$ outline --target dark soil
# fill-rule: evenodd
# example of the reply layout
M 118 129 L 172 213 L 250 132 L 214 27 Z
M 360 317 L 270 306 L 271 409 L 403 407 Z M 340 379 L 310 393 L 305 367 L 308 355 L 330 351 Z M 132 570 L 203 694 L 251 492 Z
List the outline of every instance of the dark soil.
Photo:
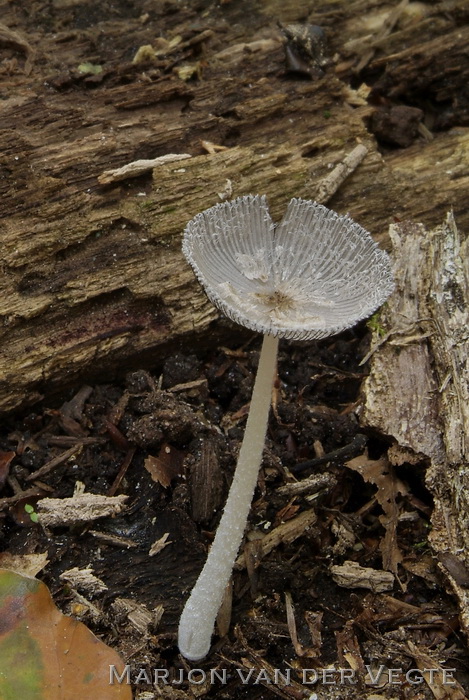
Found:
M 173 680 L 183 668 L 185 681 L 164 691 L 183 688 L 191 698 L 195 685 L 187 681 L 188 664 L 177 654 L 176 629 L 182 605 L 204 561 L 231 478 L 243 429 L 258 357 L 258 339 L 238 349 L 214 348 L 210 355 L 181 354 L 171 357 L 155 376 L 142 370 L 128 375 L 125 386 L 100 385 L 82 389 L 59 407 L 43 406 L 4 424 L 0 440 L 0 450 L 15 453 L 3 495 L 11 496 L 11 486 L 30 488 L 29 474 L 75 445 L 77 453 L 35 481 L 37 496 L 22 499 L 2 512 L 2 548 L 14 554 L 47 552 L 49 563 L 39 575 L 49 586 L 60 609 L 77 614 L 100 638 L 119 650 L 131 666 L 133 681 L 140 670 L 168 669 Z M 290 543 L 281 543 L 256 566 L 235 572 L 231 623 L 227 636 L 215 638 L 211 656 L 194 666 L 201 669 L 228 669 L 227 682 L 203 685 L 206 697 L 247 698 L 299 697 L 299 686 L 270 687 L 265 678 L 244 685 L 235 669 L 265 669 L 297 669 L 291 678 L 301 681 L 301 668 L 349 667 L 351 653 L 358 666 L 416 669 L 406 641 L 435 650 L 446 668 L 458 668 L 458 679 L 464 682 L 467 666 L 466 649 L 458 631 L 457 609 L 445 591 L 427 543 L 431 501 L 423 485 L 424 464 L 400 469 L 400 477 L 407 482 L 408 494 L 398 499 L 397 545 L 403 558 L 393 590 L 381 593 L 338 586 L 331 577 L 331 567 L 347 560 L 381 571 L 381 546 L 384 533 L 375 489 L 345 465 L 348 459 L 364 453 L 377 460 L 389 447 L 379 436 L 366 434 L 360 427 L 360 387 L 366 368 L 359 364 L 368 347 L 369 333 L 364 325 L 338 337 L 305 346 L 282 343 L 264 461 L 249 522 L 247 557 L 253 548 L 253 535 L 264 534 L 313 507 L 318 521 Z M 71 498 L 79 481 L 90 494 L 127 494 L 127 507 L 121 515 L 88 524 L 45 530 L 23 511 L 26 502 L 40 510 L 40 497 Z M 108 586 L 103 594 L 82 590 L 79 608 L 75 590 L 58 577 L 72 567 L 89 568 Z M 301 480 L 314 474 L 327 476 L 318 491 L 297 497 L 278 494 L 278 488 L 294 481 L 293 473 Z M 148 615 L 142 627 L 116 599 L 137 602 Z M 166 546 L 153 556 L 148 555 L 152 544 L 168 533 Z M 415 687 L 404 680 L 399 697 L 415 697 Z M 150 455 L 158 458 L 155 479 L 144 466 Z M 331 684 L 344 698 L 360 689 Z M 295 628 L 287 618 L 288 599 L 293 604 Z M 387 697 L 396 697 L 393 684 L 379 689 Z M 159 621 L 151 612 L 160 605 L 165 609 Z M 150 691 L 144 676 L 135 689 Z M 430 697 L 423 686 L 417 686 L 421 697 Z M 364 683 L 365 673 L 357 673 L 358 683 Z M 86 605 L 90 598 L 99 615 Z M 211 473 L 214 484 L 206 494 Z

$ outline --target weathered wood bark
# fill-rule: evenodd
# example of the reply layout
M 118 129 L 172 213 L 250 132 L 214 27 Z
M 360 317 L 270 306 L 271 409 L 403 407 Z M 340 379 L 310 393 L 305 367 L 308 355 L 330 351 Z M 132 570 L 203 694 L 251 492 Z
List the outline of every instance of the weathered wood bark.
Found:
M 8 5 L 3 16 L 0 47 L 5 53 L 0 129 L 0 234 L 2 273 L 0 280 L 0 411 L 10 410 L 82 379 L 107 378 L 136 362 L 157 362 L 176 343 L 196 332 L 204 333 L 217 316 L 196 284 L 180 253 L 180 234 L 189 217 L 222 199 L 249 193 L 268 193 L 274 216 L 280 217 L 291 196 L 317 198 L 321 181 L 361 140 L 369 148 L 368 156 L 330 203 L 339 211 L 348 211 L 375 235 L 385 237 L 390 219 L 414 218 L 434 226 L 452 205 L 462 229 L 469 224 L 469 214 L 460 195 L 468 189 L 469 134 L 463 129 L 433 134 L 433 139 L 420 138 L 410 147 L 382 155 L 368 127 L 373 107 L 348 84 L 351 75 L 370 61 L 370 75 L 380 71 L 379 100 L 396 93 L 401 101 L 409 100 L 413 89 L 408 72 L 409 58 L 418 58 L 421 45 L 432 52 L 418 86 L 432 104 L 453 99 L 448 125 L 465 123 L 464 103 L 456 102 L 455 92 L 466 89 L 469 60 L 464 51 L 467 28 L 456 30 L 456 22 L 467 17 L 457 3 L 429 9 L 415 19 L 402 2 L 386 30 L 390 7 L 362 0 L 330 10 L 330 3 L 317 3 L 309 20 L 323 25 L 330 44 L 326 74 L 313 80 L 285 71 L 284 47 L 277 22 L 304 20 L 310 3 L 229 4 L 200 16 L 198 9 L 167 2 L 158 9 L 136 1 L 126 17 L 108 15 L 114 10 L 106 4 L 99 10 L 83 0 L 56 0 L 48 18 L 31 13 L 27 37 L 16 32 L 20 11 Z M 190 153 L 192 159 L 164 164 L 137 177 L 102 185 L 101 173 L 142 158 L 152 158 L 169 153 Z M 131 62 L 139 45 L 152 44 L 162 34 L 170 39 L 181 33 L 181 41 L 142 65 Z M 199 71 L 200 79 L 184 83 L 178 69 L 189 62 Z M 104 69 L 98 74 L 80 72 L 87 61 Z M 204 140 L 227 147 L 226 151 L 207 152 Z M 373 41 L 375 26 L 385 27 L 379 43 Z
M 381 322 L 386 333 L 383 339 L 375 338 L 380 350 L 373 356 L 371 371 L 365 385 L 365 401 L 364 422 L 392 437 L 395 443 L 389 451 L 390 459 L 399 464 L 412 464 L 428 459 L 427 484 L 435 502 L 430 540 L 440 559 L 444 571 L 459 600 L 463 626 L 469 634 L 469 446 L 469 274 L 468 239 L 460 235 L 453 217 L 450 213 L 444 224 L 430 231 L 421 225 L 405 224 L 391 226 L 390 232 L 396 264 L 397 288 L 381 315 Z

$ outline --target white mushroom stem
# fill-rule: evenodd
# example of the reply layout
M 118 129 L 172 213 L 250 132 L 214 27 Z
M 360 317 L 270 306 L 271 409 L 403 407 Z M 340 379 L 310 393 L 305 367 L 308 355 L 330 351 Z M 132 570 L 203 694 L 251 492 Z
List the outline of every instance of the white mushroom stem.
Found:
M 240 449 L 237 466 L 222 517 L 206 562 L 185 606 L 179 624 L 178 643 L 181 654 L 189 660 L 196 661 L 203 658 L 208 654 L 217 614 L 222 602 L 225 589 L 230 579 L 233 567 L 243 536 L 260 468 L 267 427 L 273 382 L 275 376 L 278 342 L 278 338 L 265 334 L 264 338 L 243 441 Z

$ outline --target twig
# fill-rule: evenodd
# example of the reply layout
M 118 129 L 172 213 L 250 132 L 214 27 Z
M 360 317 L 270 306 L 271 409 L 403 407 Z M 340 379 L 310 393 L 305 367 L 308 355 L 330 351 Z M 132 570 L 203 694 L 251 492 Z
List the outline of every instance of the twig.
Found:
M 341 462 L 349 460 L 352 457 L 358 456 L 362 454 L 367 443 L 367 439 L 365 435 L 361 434 L 357 434 L 349 444 L 343 447 L 333 451 L 321 457 L 319 457 L 299 463 L 291 467 L 290 470 L 293 474 L 297 474 L 307 470 L 324 464 Z
M 26 481 L 31 481 L 48 473 L 65 462 L 71 457 L 80 454 L 83 448 L 83 445 L 77 442 L 73 447 L 67 450 L 60 455 L 54 458 L 48 462 L 40 468 L 25 478 Z
M 37 488 L 33 487 L 29 489 L 18 493 L 13 496 L 2 498 L 0 500 L 0 511 L 4 510 L 4 509 L 14 505 L 24 499 L 33 498 L 40 496 L 42 492 Z
M 358 166 L 364 159 L 368 152 L 368 148 L 362 144 L 358 144 L 333 170 L 330 174 L 321 181 L 317 190 L 316 199 L 319 203 L 325 203 L 335 194 L 345 180 Z
M 100 184 L 109 184 L 113 182 L 119 181 L 139 176 L 147 172 L 160 165 L 170 162 L 174 162 L 186 159 L 191 158 L 191 154 L 166 154 L 153 159 L 139 160 L 130 162 L 119 168 L 105 171 L 99 175 L 97 179 Z
M 108 492 L 108 496 L 114 496 L 123 478 L 129 467 L 135 453 L 136 448 L 132 447 L 127 451 L 120 469 L 113 483 Z

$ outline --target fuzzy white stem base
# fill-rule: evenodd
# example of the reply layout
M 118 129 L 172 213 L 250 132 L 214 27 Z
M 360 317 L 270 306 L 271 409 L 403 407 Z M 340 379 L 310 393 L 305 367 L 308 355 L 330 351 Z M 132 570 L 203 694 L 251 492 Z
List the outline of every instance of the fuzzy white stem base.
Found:
M 208 654 L 216 618 L 243 536 L 258 476 L 265 441 L 272 389 L 276 366 L 278 338 L 267 335 L 264 338 L 244 436 L 240 450 L 236 469 L 223 514 L 218 527 L 215 538 L 204 566 L 185 606 L 179 624 L 178 643 L 181 654 L 188 659 L 194 661 L 200 660 Z

